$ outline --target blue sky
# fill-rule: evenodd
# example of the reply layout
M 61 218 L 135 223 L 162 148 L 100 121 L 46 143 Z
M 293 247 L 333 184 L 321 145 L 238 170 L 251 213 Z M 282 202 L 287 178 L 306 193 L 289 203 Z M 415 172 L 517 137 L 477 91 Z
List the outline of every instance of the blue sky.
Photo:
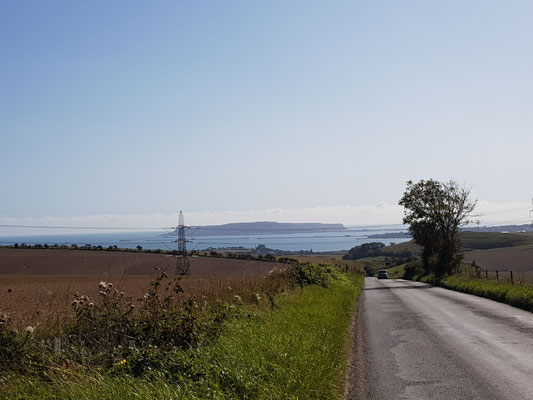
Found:
M 0 218 L 9 219 L 103 215 L 131 215 L 172 214 L 181 209 L 191 212 L 310 209 L 327 210 L 339 206 L 357 207 L 380 204 L 396 205 L 408 179 L 452 179 L 473 186 L 473 197 L 495 204 L 515 202 L 528 203 L 533 195 L 531 165 L 533 114 L 533 3 L 529 1 L 270 1 L 266 2 L 104 1 L 79 2 L 65 1 L 0 2 L 0 188 Z

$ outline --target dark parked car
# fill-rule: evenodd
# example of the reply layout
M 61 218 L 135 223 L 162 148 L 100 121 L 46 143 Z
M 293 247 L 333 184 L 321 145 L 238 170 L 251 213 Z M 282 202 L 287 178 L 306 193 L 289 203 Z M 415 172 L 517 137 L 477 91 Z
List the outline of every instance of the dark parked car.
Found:
M 380 279 L 388 279 L 388 274 L 387 270 L 382 270 L 384 269 L 377 271 L 377 278 Z

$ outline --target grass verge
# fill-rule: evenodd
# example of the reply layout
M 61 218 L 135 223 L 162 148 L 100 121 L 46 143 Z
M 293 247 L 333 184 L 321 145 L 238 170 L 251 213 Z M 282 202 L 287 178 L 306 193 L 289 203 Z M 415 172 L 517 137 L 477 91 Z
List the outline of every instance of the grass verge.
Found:
M 432 275 L 419 278 L 420 281 L 437 285 L 445 288 L 475 295 L 487 298 L 529 311 L 533 312 L 533 286 L 525 285 L 513 285 L 509 283 L 495 281 L 482 279 L 476 279 L 459 276 L 448 276 L 443 278 L 437 279 Z
M 152 356 L 142 375 L 136 377 L 128 371 L 129 363 L 125 360 L 113 369 L 101 371 L 93 368 L 57 369 L 30 375 L 10 375 L 0 378 L 1 399 L 11 399 L 153 399 L 333 399 L 342 397 L 342 386 L 347 356 L 350 318 L 363 284 L 363 276 L 338 273 L 326 285 L 309 285 L 295 290 L 283 292 L 267 303 L 241 305 L 225 323 L 218 339 L 209 345 L 186 349 L 176 348 L 157 361 Z

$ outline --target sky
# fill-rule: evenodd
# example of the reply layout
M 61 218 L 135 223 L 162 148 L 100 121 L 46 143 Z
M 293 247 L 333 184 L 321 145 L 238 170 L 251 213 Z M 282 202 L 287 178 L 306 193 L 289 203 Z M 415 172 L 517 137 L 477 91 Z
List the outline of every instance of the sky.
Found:
M 27 1 L 0 1 L 0 223 L 91 222 L 97 226 L 110 223 L 154 225 L 173 220 L 180 209 L 197 225 L 255 219 L 303 222 L 337 222 L 349 224 L 400 223 L 402 213 L 397 204 L 408 180 L 430 179 L 453 180 L 472 187 L 472 196 L 493 216 L 485 221 L 529 223 L 528 207 L 533 196 L 531 158 L 533 139 L 533 1 L 295 1 L 90 1 Z

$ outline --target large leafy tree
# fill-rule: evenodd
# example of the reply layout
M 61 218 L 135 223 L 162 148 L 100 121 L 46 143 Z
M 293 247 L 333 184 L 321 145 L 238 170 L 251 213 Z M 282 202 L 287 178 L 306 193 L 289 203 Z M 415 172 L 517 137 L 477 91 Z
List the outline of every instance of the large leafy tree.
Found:
M 408 225 L 415 242 L 423 247 L 422 262 L 425 270 L 440 275 L 448 274 L 454 271 L 463 259 L 460 250 L 459 233 L 460 227 L 474 221 L 473 213 L 477 202 L 470 199 L 470 189 L 451 181 L 444 183 L 430 179 L 426 181 L 422 180 L 417 183 L 408 180 L 406 190 L 398 203 L 404 207 L 404 215 L 403 222 Z

